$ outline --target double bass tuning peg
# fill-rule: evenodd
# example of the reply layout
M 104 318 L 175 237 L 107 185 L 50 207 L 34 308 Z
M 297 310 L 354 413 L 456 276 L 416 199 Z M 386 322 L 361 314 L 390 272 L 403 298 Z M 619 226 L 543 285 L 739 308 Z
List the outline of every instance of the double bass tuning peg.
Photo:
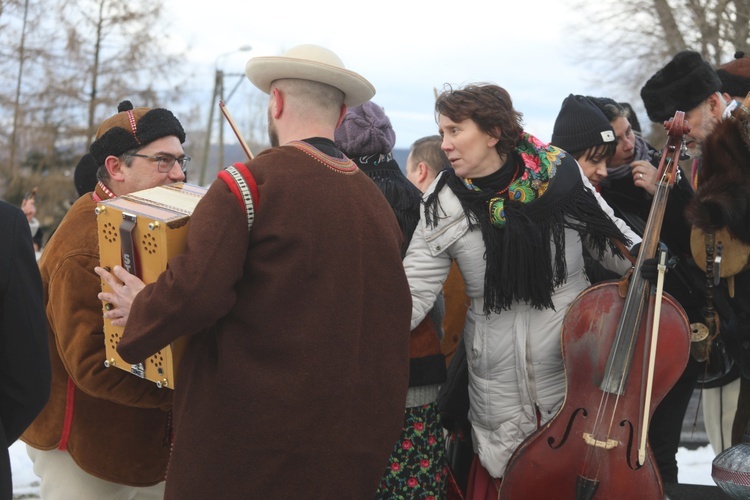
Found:
M 683 142 L 681 146 L 680 151 L 679 161 L 682 161 L 690 159 L 691 157 L 688 151 L 684 141 Z

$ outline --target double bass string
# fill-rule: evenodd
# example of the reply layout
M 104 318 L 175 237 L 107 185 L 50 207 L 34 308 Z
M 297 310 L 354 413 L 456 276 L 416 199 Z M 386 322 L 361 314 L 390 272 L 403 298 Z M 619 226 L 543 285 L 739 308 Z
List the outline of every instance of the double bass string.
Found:
M 623 391 L 626 378 L 626 374 L 624 371 L 618 374 L 619 378 L 618 390 L 614 398 L 609 416 L 607 416 L 607 411 L 612 393 L 602 389 L 602 393 L 593 426 L 590 434 L 594 440 L 605 444 L 609 441 L 617 412 L 620 396 Z M 589 479 L 598 480 L 602 464 L 605 460 L 601 446 L 587 446 L 586 455 L 583 462 L 581 475 Z M 636 335 L 631 335 L 630 341 L 627 345 L 628 356 L 633 352 Z M 606 432 L 602 440 L 599 438 L 601 430 L 607 417 L 610 421 L 606 427 Z M 605 373 L 605 377 L 612 376 L 612 365 L 608 363 Z M 619 342 L 615 339 L 613 351 L 617 356 L 619 347 Z M 589 468 L 592 464 L 595 469 L 593 476 L 590 473 Z
M 625 382 L 626 377 L 623 371 L 619 376 L 618 390 L 613 403 L 611 413 L 608 418 L 606 409 L 610 406 L 610 399 L 613 393 L 602 389 L 602 392 L 590 436 L 597 442 L 607 443 L 610 437 L 614 423 L 620 396 Z M 587 447 L 586 455 L 582 464 L 581 476 L 594 480 L 598 480 L 602 464 L 604 461 L 603 453 L 600 446 L 592 445 Z M 618 351 L 620 343 L 618 340 L 622 334 L 621 330 L 615 338 L 613 349 L 615 356 L 619 355 Z M 607 363 L 604 376 L 606 378 L 612 377 L 612 363 Z M 600 438 L 601 429 L 605 426 L 606 419 L 609 419 L 604 438 Z M 631 340 L 628 344 L 628 352 L 632 352 L 635 340 Z M 593 476 L 588 469 L 592 466 L 595 470 Z
M 617 381 L 614 402 L 610 403 L 613 392 L 603 389 L 591 432 L 591 436 L 595 445 L 588 446 L 582 467 L 582 476 L 592 479 L 597 480 L 603 463 L 606 459 L 602 446 L 606 450 L 615 422 L 620 397 L 624 392 L 629 370 L 623 370 L 613 373 L 614 363 L 607 363 L 604 375 L 605 381 L 616 375 Z M 636 311 L 642 311 L 647 307 L 647 325 L 653 320 L 654 309 L 650 306 L 650 292 L 639 273 L 631 275 L 628 296 L 633 298 L 636 303 L 631 302 L 624 305 L 622 315 L 629 314 L 628 308 L 635 307 Z M 626 348 L 625 356 L 629 360 L 634 352 L 641 321 L 637 321 L 628 328 L 618 329 L 612 348 L 612 358 L 616 358 L 622 355 L 620 351 L 622 336 L 627 334 L 627 342 L 623 344 Z M 665 157 L 666 165 L 655 194 L 654 199 L 657 204 L 668 195 L 668 184 L 667 173 L 671 164 L 671 157 Z M 640 415 L 634 427 L 639 440 L 647 429 L 643 428 L 643 412 L 647 410 L 641 399 Z M 646 249 L 642 248 L 635 265 L 635 269 L 640 269 L 645 258 Z M 649 341 L 643 355 L 648 359 L 650 351 Z M 643 363 L 644 370 L 648 369 L 648 363 Z M 592 467 L 595 471 L 593 475 L 590 474 Z M 604 430 L 606 420 L 610 421 Z M 640 287 L 642 293 L 637 293 Z

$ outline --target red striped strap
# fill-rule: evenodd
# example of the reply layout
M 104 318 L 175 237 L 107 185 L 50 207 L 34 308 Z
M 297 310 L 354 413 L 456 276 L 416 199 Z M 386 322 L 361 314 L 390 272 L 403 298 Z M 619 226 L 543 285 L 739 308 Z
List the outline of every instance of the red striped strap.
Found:
M 259 200 L 259 191 L 256 183 L 252 175 L 245 165 L 239 162 L 219 172 L 218 177 L 225 182 L 230 190 L 235 196 L 240 204 L 240 208 L 245 212 L 247 219 L 248 231 L 251 230 L 255 214 L 255 209 Z
M 67 447 L 71 431 L 74 409 L 76 387 L 71 377 L 69 376 L 67 386 L 66 407 L 62 432 L 58 449 L 65 451 Z

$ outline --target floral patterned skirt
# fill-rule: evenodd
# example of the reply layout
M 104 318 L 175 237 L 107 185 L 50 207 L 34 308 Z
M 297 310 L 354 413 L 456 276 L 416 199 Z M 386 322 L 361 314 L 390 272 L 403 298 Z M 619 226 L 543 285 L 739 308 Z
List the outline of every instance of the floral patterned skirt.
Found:
M 386 470 L 376 494 L 376 499 L 411 499 L 440 500 L 445 498 L 447 467 L 444 455 L 444 446 L 443 431 L 440 421 L 436 402 L 425 405 L 406 409 L 403 429 L 399 440 L 395 445 Z

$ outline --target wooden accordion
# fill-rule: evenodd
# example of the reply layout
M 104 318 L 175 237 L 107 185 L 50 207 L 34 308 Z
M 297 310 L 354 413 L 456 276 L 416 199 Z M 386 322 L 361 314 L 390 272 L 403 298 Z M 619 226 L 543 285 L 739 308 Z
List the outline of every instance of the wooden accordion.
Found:
M 111 270 L 118 264 L 147 284 L 153 283 L 166 268 L 168 260 L 184 251 L 190 216 L 207 189 L 187 183 L 177 183 L 144 190 L 119 197 L 99 202 L 96 209 L 99 235 L 100 266 Z M 105 366 L 118 368 L 153 382 L 158 386 L 175 389 L 175 375 L 184 343 L 179 340 L 159 351 L 148 359 L 136 364 L 126 363 L 118 354 L 116 350 L 124 329 L 112 325 L 110 320 L 104 318 L 104 330 L 106 357 Z M 102 290 L 108 292 L 112 290 L 102 279 Z M 103 311 L 112 306 L 103 302 Z

